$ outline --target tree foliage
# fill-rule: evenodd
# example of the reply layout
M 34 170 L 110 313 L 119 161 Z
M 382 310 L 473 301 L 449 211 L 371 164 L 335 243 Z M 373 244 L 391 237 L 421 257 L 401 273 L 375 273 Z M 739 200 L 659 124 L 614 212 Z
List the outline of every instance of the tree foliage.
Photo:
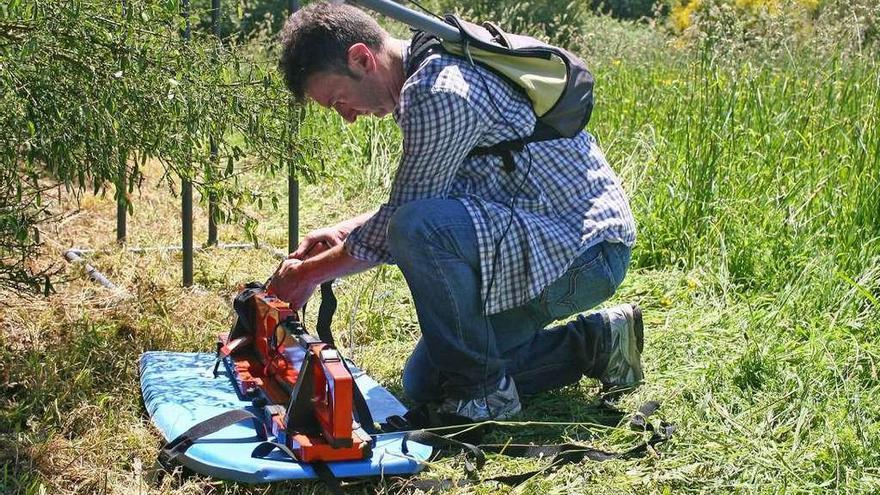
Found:
M 35 228 L 47 214 L 41 205 L 41 188 L 47 177 L 71 190 L 101 192 L 116 184 L 116 195 L 127 195 L 141 183 L 140 168 L 150 159 L 159 160 L 166 168 L 165 180 L 174 188 L 179 178 L 189 178 L 203 198 L 214 197 L 222 220 L 241 218 L 248 201 L 263 201 L 258 192 L 242 190 L 236 179 L 241 170 L 239 160 L 247 155 L 256 166 L 274 172 L 303 161 L 296 157 L 306 149 L 296 138 L 297 109 L 291 108 L 273 63 L 249 60 L 244 51 L 232 41 L 221 42 L 209 32 L 188 29 L 187 18 L 199 19 L 205 12 L 192 12 L 178 0 L 12 0 L 0 6 L 0 132 L 0 152 L 0 237 L 16 241 L 0 243 L 0 271 L 12 289 L 33 288 L 35 274 L 25 263 L 39 243 Z M 299 166 L 296 171 L 310 178 L 311 171 Z M 217 154 L 210 153 L 210 141 L 216 143 Z M 182 39 L 186 31 L 192 32 L 189 41 Z

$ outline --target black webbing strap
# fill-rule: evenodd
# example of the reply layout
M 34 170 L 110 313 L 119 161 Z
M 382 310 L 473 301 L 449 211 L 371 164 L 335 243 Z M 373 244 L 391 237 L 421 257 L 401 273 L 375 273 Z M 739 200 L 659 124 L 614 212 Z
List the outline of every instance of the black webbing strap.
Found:
M 548 458 L 552 459 L 547 467 L 519 474 L 498 476 L 481 480 L 485 481 L 496 481 L 511 486 L 518 485 L 540 473 L 550 473 L 567 464 L 575 463 L 587 460 L 602 462 L 615 459 L 631 459 L 641 457 L 648 453 L 648 447 L 667 440 L 655 434 L 648 442 L 637 445 L 628 450 L 621 452 L 609 452 L 587 446 L 575 444 L 533 445 L 512 445 L 498 444 L 480 445 L 479 448 L 485 451 L 512 457 L 531 458 Z
M 177 459 L 182 454 L 199 439 L 246 419 L 252 419 L 257 423 L 255 426 L 258 432 L 262 427 L 258 418 L 250 412 L 244 409 L 237 409 L 224 412 L 206 420 L 196 424 L 166 444 L 160 452 L 158 460 L 164 467 L 169 468 Z
M 342 495 L 344 492 L 338 479 L 332 472 L 325 462 L 312 462 L 307 464 L 312 467 L 316 475 L 334 495 Z M 277 449 L 281 451 L 295 462 L 300 462 L 297 458 L 295 453 L 288 447 L 282 443 L 270 441 L 265 441 L 258 445 L 252 452 L 252 457 L 259 458 L 265 458 L 268 454 Z
M 262 442 L 253 449 L 251 456 L 254 458 L 264 458 L 270 454 L 274 450 L 279 450 L 293 460 L 299 462 L 299 461 L 296 455 L 287 445 L 277 442 L 268 440 Z
M 413 480 L 412 486 L 424 490 L 443 490 L 478 482 L 495 481 L 511 486 L 518 485 L 539 474 L 552 472 L 567 464 L 588 460 L 600 462 L 616 459 L 630 459 L 644 456 L 657 445 L 669 439 L 675 430 L 674 426 L 661 421 L 657 429 L 647 418 L 659 409 L 659 402 L 649 401 L 641 406 L 630 420 L 629 425 L 631 429 L 638 431 L 648 431 L 652 433 L 650 439 L 622 452 L 610 452 L 583 445 L 569 443 L 545 445 L 501 444 L 470 444 L 422 430 L 407 433 L 404 437 L 401 450 L 405 455 L 408 451 L 406 441 L 415 441 L 435 448 L 437 452 L 448 451 L 454 452 L 463 451 L 467 457 L 477 460 L 477 470 L 485 461 L 485 453 L 487 452 L 513 457 L 550 459 L 550 464 L 545 467 L 524 473 L 480 479 L 476 477 L 474 466 L 466 461 L 464 470 L 470 479 L 458 481 L 449 479 L 429 480 Z
M 332 286 L 333 280 L 320 284 L 321 295 L 321 299 L 315 328 L 320 340 L 334 347 L 335 343 L 332 331 L 332 320 L 338 305 Z M 369 408 L 360 388 L 355 379 L 353 390 L 353 405 L 361 426 L 368 434 L 373 435 L 378 432 Z M 351 374 L 351 371 L 346 360 L 342 359 L 343 364 Z M 351 377 L 355 378 L 353 372 Z
M 371 437 L 380 432 L 374 420 L 365 398 L 350 367 L 347 360 L 343 358 L 342 363 L 352 376 L 353 382 L 353 407 L 358 421 L 361 426 Z
M 404 455 L 409 453 L 408 442 L 411 441 L 430 446 L 436 449 L 453 449 L 457 451 L 462 451 L 466 454 L 465 465 L 465 469 L 468 475 L 475 476 L 477 470 L 481 469 L 485 463 L 485 455 L 482 449 L 472 444 L 456 440 L 447 436 L 438 435 L 429 431 L 423 430 L 418 430 L 405 433 L 401 445 L 401 451 Z M 476 464 L 470 462 L 471 458 Z
M 316 331 L 320 340 L 334 347 L 335 344 L 331 328 L 332 323 L 332 319 L 337 307 L 337 300 L 333 291 L 332 286 L 333 280 L 320 284 L 321 296 L 321 300 L 318 312 L 316 327 Z
M 502 168 L 505 172 L 512 173 L 515 169 L 515 163 L 513 157 L 513 153 L 519 153 L 523 151 L 526 145 L 537 142 L 558 139 L 562 138 L 558 131 L 538 120 L 532 133 L 522 138 L 500 142 L 490 146 L 484 147 L 475 147 L 468 153 L 468 157 L 475 157 L 491 155 L 502 157 Z
M 326 463 L 322 462 L 314 462 L 310 464 L 318 477 L 334 495 L 344 495 L 339 479 L 334 475 Z
M 412 75 L 426 58 L 433 53 L 444 52 L 441 41 L 437 36 L 422 30 L 415 30 L 410 45 L 406 60 L 405 74 L 408 77 Z

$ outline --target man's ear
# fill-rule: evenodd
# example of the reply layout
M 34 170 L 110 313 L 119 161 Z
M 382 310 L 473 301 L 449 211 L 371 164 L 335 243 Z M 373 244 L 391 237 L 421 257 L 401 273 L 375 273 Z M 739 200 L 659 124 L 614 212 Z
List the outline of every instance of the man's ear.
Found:
M 357 43 L 348 48 L 348 62 L 349 68 L 357 74 L 362 75 L 376 70 L 377 64 L 376 56 L 370 48 L 365 43 Z

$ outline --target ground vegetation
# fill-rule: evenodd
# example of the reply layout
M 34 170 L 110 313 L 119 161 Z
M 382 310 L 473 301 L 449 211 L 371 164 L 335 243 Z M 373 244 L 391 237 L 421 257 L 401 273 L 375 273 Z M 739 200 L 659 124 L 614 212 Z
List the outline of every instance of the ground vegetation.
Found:
M 639 302 L 646 316 L 646 383 L 618 404 L 630 412 L 649 399 L 663 402 L 659 416 L 679 427 L 673 439 L 644 459 L 570 465 L 511 489 L 488 483 L 449 489 L 447 493 L 877 493 L 880 489 L 880 339 L 880 68 L 877 61 L 877 8 L 869 2 L 713 2 L 693 6 L 683 27 L 672 26 L 679 4 L 670 4 L 671 16 L 651 22 L 620 21 L 559 5 L 516 27 L 563 42 L 588 58 L 597 77 L 597 108 L 590 126 L 629 193 L 640 229 L 632 270 L 612 302 Z M 61 270 L 54 295 L 4 295 L 0 324 L 0 491 L 7 493 L 85 493 L 224 494 L 325 493 L 317 483 L 250 486 L 176 474 L 157 478 L 152 468 L 160 441 L 140 405 L 136 357 L 146 349 L 212 351 L 215 337 L 232 323 L 228 300 L 243 282 L 265 278 L 278 263 L 268 252 L 207 249 L 196 255 L 196 288 L 180 288 L 180 256 L 174 252 L 131 254 L 116 247 L 112 177 L 103 196 L 57 186 L 44 188 L 39 205 L 48 219 L 39 226 L 41 249 L 26 258 Z M 323 171 L 318 182 L 302 185 L 302 232 L 375 208 L 387 193 L 400 150 L 399 134 L 391 120 L 362 119 L 350 126 L 335 115 L 305 107 L 297 134 L 313 150 L 298 157 L 302 167 Z M 341 348 L 389 389 L 400 394 L 400 366 L 418 337 L 418 326 L 403 278 L 395 267 L 384 267 L 340 282 L 336 332 Z M 644 439 L 621 424 L 603 422 L 596 383 L 586 379 L 577 385 L 526 400 L 522 419 L 531 424 L 501 428 L 493 440 L 570 440 L 610 449 L 624 449 Z M 129 244 L 173 245 L 179 240 L 178 201 L 163 181 L 167 167 L 152 157 L 141 164 L 140 188 L 125 189 L 133 206 Z M 245 168 L 263 163 L 258 153 L 246 152 L 233 162 L 245 189 L 278 196 L 280 210 L 243 202 L 242 211 L 260 221 L 254 232 L 265 244 L 286 245 L 285 178 Z M 122 288 L 112 292 L 90 282 L 79 265 L 57 265 L 60 251 L 74 244 L 98 249 L 88 260 Z M 388 478 L 350 486 L 351 493 L 412 493 L 407 481 Z M 474 3 L 469 13 L 513 20 L 529 12 L 516 4 Z M 490 458 L 484 475 L 528 471 L 547 463 Z M 422 477 L 463 479 L 459 458 L 433 461 Z M 18 175 L 20 184 L 42 184 L 54 170 L 34 159 L 32 175 Z M 221 240 L 244 240 L 242 226 L 230 222 L 221 227 Z M 196 239 L 205 239 L 206 210 L 197 205 Z M 271 67 L 272 50 L 257 42 L 250 47 Z M 11 73 L 8 57 L 0 62 L 0 76 Z M 0 93 L 4 109 L 16 109 L 6 93 Z M 564 16 L 574 16 L 565 28 L 555 25 Z M 17 166 L 31 167 L 24 153 Z M 25 122 L 16 132 L 30 134 Z

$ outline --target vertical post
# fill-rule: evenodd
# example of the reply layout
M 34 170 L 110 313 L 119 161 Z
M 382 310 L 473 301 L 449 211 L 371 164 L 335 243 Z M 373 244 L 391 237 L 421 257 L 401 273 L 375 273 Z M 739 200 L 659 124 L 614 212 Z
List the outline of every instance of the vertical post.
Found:
M 190 178 L 182 178 L 182 186 L 181 190 L 182 198 L 182 240 L 183 262 L 183 287 L 191 287 L 193 283 L 193 230 L 192 191 L 192 183 Z M 190 30 L 189 8 L 190 6 L 189 0 L 182 0 L 183 14 L 185 21 L 185 27 L 183 35 L 184 43 L 188 43 L 191 35 Z M 187 162 L 187 166 L 191 165 Z
M 212 192 L 209 192 L 208 205 L 208 233 L 207 246 L 216 246 L 218 243 L 217 224 L 216 219 L 218 213 L 214 195 Z M 211 136 L 210 141 L 210 148 L 212 163 L 216 165 L 217 163 L 217 155 L 218 153 L 215 139 Z
M 120 159 L 116 189 L 117 197 L 117 212 L 116 235 L 118 244 L 122 244 L 126 243 L 127 231 L 127 172 L 126 168 L 127 154 L 121 153 L 119 159 Z
M 127 153 L 120 153 L 120 159 L 116 189 L 117 195 L 117 221 L 116 225 L 117 243 L 122 244 L 126 243 L 127 233 L 127 172 L 126 167 Z M 128 12 L 126 0 L 121 0 L 122 17 L 128 22 Z M 122 58 L 120 61 L 120 68 L 123 72 L 127 69 L 126 59 Z M 126 31 L 126 38 L 128 33 Z
M 209 196 L 208 213 L 208 237 L 207 244 L 210 246 L 216 246 L 218 242 L 217 228 L 216 219 L 217 215 L 215 198 L 212 192 Z M 220 7 L 220 0 L 212 0 L 211 20 L 213 33 L 217 39 L 218 44 L 220 41 L 219 23 Z M 210 150 L 212 163 L 215 167 L 218 162 L 218 149 L 216 136 L 211 136 L 210 141 Z M 214 63 L 217 63 L 215 59 Z
M 288 166 L 288 253 L 295 251 L 298 244 L 299 216 L 299 185 L 296 176 L 295 165 L 292 158 Z M 289 111 L 296 114 L 296 127 L 298 128 L 303 114 L 291 103 L 289 107 Z M 298 0 L 288 0 L 289 13 L 292 14 L 300 9 Z

